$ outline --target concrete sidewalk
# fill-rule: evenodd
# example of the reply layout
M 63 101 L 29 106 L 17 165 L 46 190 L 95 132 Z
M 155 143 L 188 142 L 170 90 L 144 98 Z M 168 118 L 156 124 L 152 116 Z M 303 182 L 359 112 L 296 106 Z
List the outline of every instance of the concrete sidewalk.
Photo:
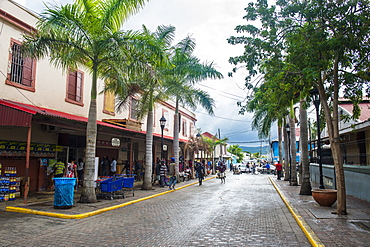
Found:
M 348 247 L 353 246 L 370 246 L 370 203 L 347 195 L 347 211 L 348 215 L 337 215 L 332 213 L 336 211 L 336 203 L 331 207 L 321 207 L 311 196 L 299 195 L 300 190 L 300 186 L 290 186 L 288 181 L 276 180 L 276 177 L 271 177 L 272 183 L 276 185 L 277 189 L 285 196 L 291 206 L 297 214 L 299 220 L 300 219 L 306 223 L 306 230 L 308 231 L 312 230 L 314 234 L 319 240 L 319 244 L 326 246 L 344 246 Z M 312 184 L 312 188 L 318 188 L 318 185 Z

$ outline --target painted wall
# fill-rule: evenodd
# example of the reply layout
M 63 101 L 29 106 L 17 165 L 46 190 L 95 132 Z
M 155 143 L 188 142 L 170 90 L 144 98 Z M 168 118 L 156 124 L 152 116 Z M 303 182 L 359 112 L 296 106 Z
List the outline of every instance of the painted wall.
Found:
M 345 178 L 346 190 L 347 195 L 350 195 L 363 200 L 370 202 L 370 193 L 368 193 L 370 190 L 370 167 L 365 166 L 361 166 L 345 165 L 344 168 L 345 169 L 344 174 Z M 325 188 L 335 188 L 335 175 L 334 166 L 327 165 L 323 165 L 323 176 L 324 184 Z M 319 183 L 319 169 L 318 164 L 310 163 L 310 171 L 311 181 L 318 185 Z

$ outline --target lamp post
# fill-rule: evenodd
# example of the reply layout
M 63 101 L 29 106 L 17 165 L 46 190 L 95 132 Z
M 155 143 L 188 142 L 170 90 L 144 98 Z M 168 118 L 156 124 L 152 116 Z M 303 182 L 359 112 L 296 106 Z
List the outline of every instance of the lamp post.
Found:
M 199 142 L 201 135 L 202 134 L 198 133 L 196 135 L 197 144 L 198 148 L 197 153 L 197 157 L 200 161 L 201 163 L 201 158 L 200 158 L 202 155 L 202 150 L 200 156 L 199 154 Z
M 286 128 L 287 135 L 288 139 L 288 148 L 289 164 L 289 183 L 291 186 L 292 170 L 291 158 L 290 145 L 290 127 L 289 123 L 287 123 L 285 128 Z
M 161 160 L 165 159 L 164 158 L 164 152 L 163 145 L 164 147 L 163 140 L 163 133 L 166 122 L 166 120 L 164 116 L 162 116 L 160 120 L 158 121 L 160 121 L 161 133 Z
M 316 109 L 317 127 L 317 147 L 319 162 L 319 189 L 325 189 L 323 182 L 322 160 L 321 143 L 320 124 L 319 105 L 320 107 L 320 96 L 317 88 L 312 88 L 314 89 L 310 90 L 310 94 L 312 95 L 313 101 L 314 104 Z

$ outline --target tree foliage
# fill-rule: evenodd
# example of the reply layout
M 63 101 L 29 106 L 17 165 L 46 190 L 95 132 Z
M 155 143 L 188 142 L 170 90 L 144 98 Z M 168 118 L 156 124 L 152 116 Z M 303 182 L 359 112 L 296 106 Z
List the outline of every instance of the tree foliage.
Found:
M 231 74 L 242 68 L 247 69 L 246 87 L 253 89 L 253 95 L 245 105 L 239 104 L 241 111 L 249 110 L 255 112 L 255 125 L 261 133 L 265 134 L 270 122 L 284 114 L 290 103 L 295 103 L 301 98 L 307 97 L 309 91 L 313 86 L 319 90 L 323 111 L 325 115 L 336 171 L 336 179 L 338 183 L 338 214 L 346 214 L 344 174 L 340 155 L 338 117 L 338 105 L 339 89 L 343 90 L 345 97 L 350 99 L 354 105 L 353 117 L 357 118 L 359 114 L 358 102 L 362 99 L 364 90 L 369 92 L 369 74 L 367 73 L 369 66 L 370 6 L 369 1 L 309 0 L 311 1 L 280 0 L 273 6 L 269 6 L 267 0 L 258 0 L 253 3 L 249 3 L 244 18 L 248 21 L 259 21 L 260 26 L 254 26 L 250 24 L 237 26 L 235 30 L 246 35 L 228 38 L 230 44 L 243 44 L 245 48 L 243 55 L 230 58 L 229 62 L 236 66 Z M 252 84 L 251 79 L 259 73 L 263 75 L 263 80 L 258 84 Z

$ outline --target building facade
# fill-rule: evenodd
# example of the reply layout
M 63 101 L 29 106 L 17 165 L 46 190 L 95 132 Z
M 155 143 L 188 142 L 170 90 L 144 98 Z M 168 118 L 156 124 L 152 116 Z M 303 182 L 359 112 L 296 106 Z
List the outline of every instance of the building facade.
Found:
M 48 175 L 51 166 L 55 160 L 60 159 L 65 163 L 72 157 L 76 159 L 85 157 L 86 139 L 86 128 L 88 116 L 92 78 L 90 74 L 82 69 L 63 71 L 51 65 L 48 59 L 37 60 L 25 57 L 21 54 L 23 35 L 35 29 L 35 24 L 38 19 L 37 15 L 11 0 L 0 0 L 0 17 L 2 25 L 0 33 L 0 70 L 2 79 L 0 81 L 0 162 L 2 166 L 2 175 L 7 167 L 16 168 L 18 177 L 29 177 L 30 191 L 44 190 L 49 186 Z M 132 96 L 126 106 L 118 111 L 115 107 L 115 96 L 108 93 L 99 93 L 97 100 L 97 124 L 96 163 L 104 156 L 117 159 L 119 165 L 116 172 L 121 172 L 125 163 L 130 164 L 131 169 L 136 161 L 144 164 L 145 156 L 145 142 L 146 118 L 138 119 L 136 115 L 136 105 L 140 95 Z M 167 119 L 166 125 L 163 131 L 164 143 L 167 148 L 164 152 L 165 158 L 173 156 L 173 140 L 175 105 L 172 101 L 155 103 L 153 134 L 153 163 L 161 156 L 161 128 L 158 120 L 163 116 Z M 179 137 L 181 150 L 190 136 L 194 135 L 196 118 L 194 113 L 184 108 L 180 108 L 181 121 Z M 97 91 L 102 92 L 105 82 L 99 79 Z M 97 175 L 101 173 L 100 167 Z

